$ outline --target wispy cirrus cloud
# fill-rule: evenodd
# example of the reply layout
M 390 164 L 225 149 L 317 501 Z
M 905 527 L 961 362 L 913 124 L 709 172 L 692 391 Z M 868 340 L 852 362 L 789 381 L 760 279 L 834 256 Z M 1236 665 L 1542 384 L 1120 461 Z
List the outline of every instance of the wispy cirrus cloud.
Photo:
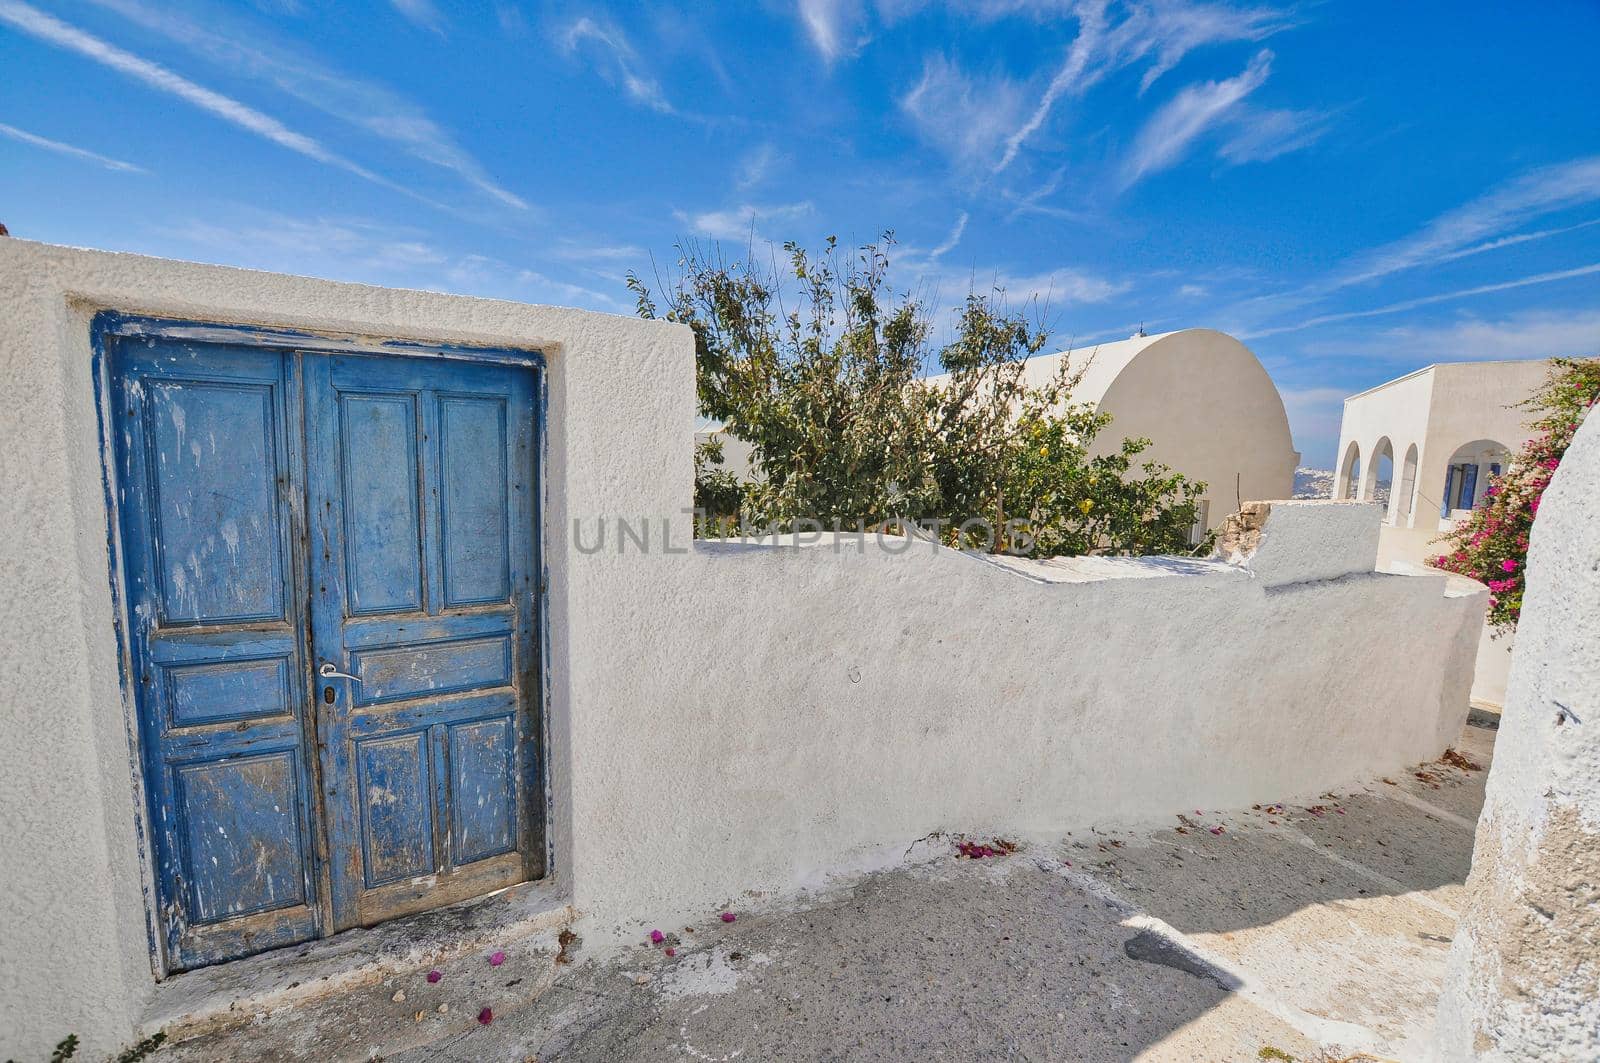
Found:
M 914 244 L 896 242 L 890 255 L 896 274 L 908 278 L 914 277 L 923 280 L 937 280 L 941 259 L 960 245 L 970 219 L 969 211 L 960 210 L 945 239 L 929 250 Z
M 1232 78 L 1189 85 L 1153 114 L 1138 135 L 1123 168 L 1122 184 L 1125 188 L 1154 173 L 1171 167 L 1184 158 L 1195 141 L 1211 129 L 1229 118 L 1241 102 L 1265 82 L 1270 72 L 1272 53 L 1263 48 L 1250 62 L 1244 71 Z
M 970 218 L 969 212 L 964 210 L 960 213 L 947 238 L 929 253 L 932 258 L 937 259 L 954 249 L 959 243 L 965 231 Z
M 221 222 L 213 219 L 184 221 L 163 230 L 162 241 L 187 257 L 253 268 L 470 295 L 555 303 L 625 313 L 630 309 L 620 296 L 554 278 L 538 269 L 475 252 L 464 253 L 441 247 L 425 230 L 337 215 L 299 217 L 276 212 L 248 210 L 242 216 Z
M 717 240 L 737 241 L 764 239 L 759 233 L 760 225 L 795 221 L 814 214 L 814 206 L 810 201 L 760 206 L 748 204 L 717 210 L 694 213 L 676 212 L 675 217 L 695 234 Z
M 1435 327 L 1406 326 L 1384 329 L 1363 340 L 1335 345 L 1319 344 L 1311 349 L 1346 358 L 1352 354 L 1393 358 L 1396 352 L 1404 352 L 1405 362 L 1412 363 L 1464 360 L 1507 360 L 1558 357 L 1584 357 L 1600 355 L 1600 309 L 1540 307 L 1491 318 L 1470 316 Z
M 1546 272 L 1516 279 L 1410 299 L 1371 309 L 1318 315 L 1299 322 L 1243 332 L 1241 338 L 1254 339 L 1298 331 L 1319 326 L 1403 312 L 1454 300 L 1572 279 L 1600 273 L 1600 262 L 1570 269 Z
M 996 271 L 988 277 L 990 289 L 1004 297 L 1002 301 L 1013 307 L 1035 303 L 1041 306 L 1103 303 L 1129 290 L 1131 283 L 1123 281 L 1116 281 L 1075 268 L 1061 268 L 1044 272 L 1020 274 L 1001 270 Z
M 783 156 L 771 142 L 759 144 L 745 153 L 740 159 L 736 171 L 735 186 L 739 191 L 744 192 L 763 183 Z
M 1043 94 L 1025 122 L 1006 137 L 1004 151 L 995 167 L 996 173 L 1005 170 L 1017 157 L 1025 141 L 1038 131 L 1062 95 L 1069 92 L 1082 93 L 1103 74 L 1105 66 L 1101 61 L 1106 31 L 1106 5 L 1104 0 L 1093 0 L 1078 7 L 1079 32 L 1068 49 L 1064 62 L 1052 77 Z
M 79 54 L 157 90 L 175 96 L 235 126 L 313 160 L 339 168 L 377 184 L 425 200 L 420 195 L 328 149 L 316 139 L 289 128 L 279 120 L 227 96 L 204 87 L 160 65 L 126 51 L 17 0 L 0 0 L 0 20 L 38 39 Z
M 273 46 L 248 26 L 213 13 L 202 23 L 186 18 L 173 7 L 152 8 L 133 0 L 90 0 L 145 29 L 185 46 L 194 56 L 233 75 L 242 75 L 263 83 L 330 116 L 387 141 L 414 158 L 443 169 L 497 201 L 518 210 L 529 210 L 529 203 L 493 179 L 478 160 L 458 144 L 453 136 L 413 103 L 384 86 L 342 75 L 296 50 Z
M 1027 119 L 1007 137 L 1006 149 L 995 166 L 996 173 L 1007 169 L 1063 99 L 1079 97 L 1113 72 L 1146 63 L 1140 86 L 1141 94 L 1190 53 L 1206 46 L 1233 42 L 1260 41 L 1295 24 L 1292 17 L 1269 8 L 1163 0 L 1125 5 L 1120 20 L 1114 19 L 1105 0 L 1075 0 L 1069 3 L 1011 5 L 1009 12 L 1021 10 L 1037 14 L 1070 15 L 1078 20 L 1078 32 Z M 989 9 L 990 18 L 1008 9 Z
M 1433 264 L 1440 264 L 1512 246 L 1544 239 L 1600 225 L 1600 218 L 1568 225 L 1494 238 L 1474 245 L 1443 253 L 1433 260 Z
M 797 0 L 796 13 L 812 44 L 825 61 L 830 64 L 842 56 L 854 52 L 863 42 L 862 28 L 866 14 L 864 4 L 857 0 Z
M 109 157 L 89 150 L 34 134 L 0 122 L 0 134 L 17 141 L 59 154 L 96 164 L 110 170 L 133 173 L 147 173 L 145 169 L 129 162 Z
M 900 106 L 924 139 L 940 148 L 960 165 L 971 168 L 987 166 L 1004 143 L 1025 105 L 1019 85 L 1002 75 L 986 78 L 970 76 L 942 53 L 926 57 L 921 78 L 900 100 Z
M 1414 235 L 1376 249 L 1336 277 L 1329 287 L 1340 288 L 1373 280 L 1402 271 L 1561 232 L 1575 227 L 1498 240 L 1510 229 L 1556 211 L 1587 205 L 1600 199 L 1600 154 L 1537 169 L 1504 183 L 1480 197 L 1439 216 Z
M 1331 118 L 1327 112 L 1308 110 L 1271 110 L 1249 109 L 1242 106 L 1235 112 L 1237 117 L 1227 140 L 1218 148 L 1218 154 L 1225 162 L 1237 165 L 1253 162 L 1263 162 L 1307 148 L 1322 138 L 1328 130 Z
M 588 16 L 582 16 L 568 26 L 562 37 L 564 47 L 569 55 L 588 48 L 598 61 L 595 68 L 608 80 L 620 84 L 629 97 L 650 109 L 666 114 L 676 113 L 658 81 L 643 71 L 636 51 L 620 29 L 600 23 Z
M 1354 257 L 1330 270 L 1327 275 L 1292 290 L 1253 297 L 1230 308 L 1245 321 L 1254 321 L 1255 335 L 1263 334 L 1261 322 L 1314 305 L 1342 291 L 1403 272 L 1430 268 L 1465 258 L 1549 238 L 1600 224 L 1600 218 L 1524 232 L 1511 231 L 1549 214 L 1600 202 L 1600 156 L 1588 156 L 1524 173 L 1455 208 L 1438 215 L 1411 234 Z M 1325 315 L 1279 329 L 1289 331 L 1329 322 Z
M 445 21 L 440 9 L 430 0 L 390 0 L 393 7 L 406 19 L 419 27 L 441 35 L 444 35 Z

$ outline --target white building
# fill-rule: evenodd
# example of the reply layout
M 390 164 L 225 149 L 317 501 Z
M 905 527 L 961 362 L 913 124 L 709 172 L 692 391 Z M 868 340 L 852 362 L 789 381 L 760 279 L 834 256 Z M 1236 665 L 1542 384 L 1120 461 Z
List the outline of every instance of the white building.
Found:
M 1546 360 L 1447 363 L 1431 365 L 1345 399 L 1333 496 L 1337 499 L 1373 500 L 1386 506 L 1379 547 L 1379 564 L 1418 564 L 1441 551 L 1437 541 L 1482 503 L 1490 478 L 1503 470 L 1528 436 L 1527 412 L 1516 407 L 1542 384 L 1550 366 Z M 1511 639 L 1491 639 L 1486 631 L 1481 644 L 1473 697 L 1495 707 L 1503 703 Z
M 1548 361 L 1455 362 L 1428 366 L 1345 399 L 1334 498 L 1384 501 L 1386 554 L 1397 558 L 1421 560 L 1430 541 L 1451 528 L 1481 502 L 1490 477 L 1503 470 L 1511 455 L 1527 439 L 1526 412 L 1515 406 L 1538 388 L 1548 372 Z
M 1028 381 L 1040 387 L 1049 381 L 1064 357 L 1088 366 L 1072 398 L 1112 416 L 1112 423 L 1099 439 L 1096 447 L 1112 451 L 1127 437 L 1144 437 L 1152 441 L 1142 460 L 1160 462 L 1207 486 L 1200 516 L 1207 529 L 1217 527 L 1243 500 L 1289 499 L 1300 454 L 1294 449 L 1282 397 L 1258 358 L 1236 338 L 1213 329 L 1192 328 L 1150 336 L 1136 335 L 1126 340 L 1030 359 L 1027 364 Z
M 1213 329 L 1193 328 L 1039 356 L 1026 361 L 1027 383 L 1041 388 L 1050 382 L 1064 358 L 1087 367 L 1072 400 L 1112 415 L 1113 421 L 1095 444 L 1100 452 L 1117 449 L 1125 437 L 1145 437 L 1153 442 L 1141 460 L 1159 462 L 1208 485 L 1200 509 L 1205 529 L 1215 528 L 1244 500 L 1289 499 L 1300 454 L 1294 450 L 1282 397 L 1258 359 L 1239 340 Z M 749 447 L 723 433 L 717 433 L 725 440 L 725 466 L 748 476 Z M 696 439 L 702 441 L 711 434 L 702 429 Z

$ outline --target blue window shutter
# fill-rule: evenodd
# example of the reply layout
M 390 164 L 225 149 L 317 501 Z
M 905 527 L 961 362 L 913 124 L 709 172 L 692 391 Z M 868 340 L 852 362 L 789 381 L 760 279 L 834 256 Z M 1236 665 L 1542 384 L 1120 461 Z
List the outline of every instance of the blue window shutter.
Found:
M 1451 510 L 1451 497 L 1456 478 L 1457 466 L 1453 465 L 1448 467 L 1445 487 L 1441 497 L 1440 514 L 1441 518 L 1448 518 Z
M 1467 464 L 1462 467 L 1463 475 L 1461 481 L 1460 495 L 1457 509 L 1471 509 L 1475 498 L 1476 483 L 1479 467 L 1475 464 Z

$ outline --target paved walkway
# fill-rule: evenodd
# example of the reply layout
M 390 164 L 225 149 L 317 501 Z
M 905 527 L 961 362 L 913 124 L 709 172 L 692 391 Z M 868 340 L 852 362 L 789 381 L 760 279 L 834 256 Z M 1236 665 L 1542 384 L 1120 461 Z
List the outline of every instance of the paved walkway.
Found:
M 673 927 L 663 947 L 634 949 L 594 962 L 556 965 L 548 942 L 522 942 L 495 968 L 478 955 L 454 962 L 432 986 L 418 971 L 165 1050 L 155 1058 L 176 1061 L 226 1058 L 420 1061 L 821 1060 L 1318 1060 L 1423 1058 L 1481 803 L 1485 771 L 1441 763 L 1286 809 L 1270 806 L 1230 813 L 1185 809 L 1168 828 L 1079 832 L 1057 845 L 974 861 L 952 856 L 867 877 L 802 909 L 743 915 L 736 923 Z M 1457 749 L 1486 770 L 1493 746 L 1493 718 L 1475 715 Z

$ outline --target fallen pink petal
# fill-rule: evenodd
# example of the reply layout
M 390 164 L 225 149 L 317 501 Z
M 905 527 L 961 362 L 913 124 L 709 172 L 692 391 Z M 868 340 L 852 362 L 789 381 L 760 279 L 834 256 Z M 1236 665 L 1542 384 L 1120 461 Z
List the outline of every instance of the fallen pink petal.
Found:
M 731 912 L 725 911 L 720 914 L 721 921 L 725 923 L 732 923 L 736 921 L 736 915 Z
M 668 946 L 664 951 L 664 955 L 668 957 L 676 957 L 676 948 Z
M 477 1014 L 478 1022 L 483 1025 L 489 1025 L 493 1020 L 493 1015 L 491 1007 L 485 1007 Z
M 1220 825 L 1209 829 L 1213 835 L 1220 835 L 1224 833 L 1224 828 Z
M 649 934 L 650 941 L 655 944 L 661 944 L 665 939 L 663 932 L 658 929 L 652 929 Z
M 425 978 L 430 984 L 439 982 L 442 977 L 442 973 L 438 970 L 430 970 Z
M 497 967 L 503 964 L 506 957 L 504 951 L 497 951 L 490 956 L 489 961 L 490 965 Z

